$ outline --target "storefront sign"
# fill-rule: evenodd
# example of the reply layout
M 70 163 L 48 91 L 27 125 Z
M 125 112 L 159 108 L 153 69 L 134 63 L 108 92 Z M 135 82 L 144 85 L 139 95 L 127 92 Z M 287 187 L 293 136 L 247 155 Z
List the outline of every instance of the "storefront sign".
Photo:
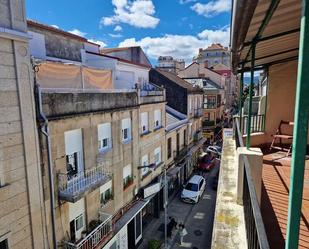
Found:
M 154 194 L 155 194 L 160 191 L 161 187 L 161 183 L 159 182 L 154 184 L 144 188 L 143 193 L 144 196 L 142 197 L 146 198 Z

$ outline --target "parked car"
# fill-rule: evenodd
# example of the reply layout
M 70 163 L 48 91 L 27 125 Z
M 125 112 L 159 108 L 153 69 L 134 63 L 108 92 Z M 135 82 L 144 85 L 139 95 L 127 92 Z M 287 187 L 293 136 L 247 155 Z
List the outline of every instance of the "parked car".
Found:
M 206 186 L 206 181 L 203 176 L 197 175 L 193 175 L 184 187 L 181 194 L 181 200 L 187 203 L 198 203 L 198 202 L 204 191 Z
M 211 154 L 213 153 L 208 152 L 199 159 L 199 170 L 204 171 L 202 172 L 209 171 L 216 165 L 215 161 L 215 157 Z
M 216 155 L 221 156 L 222 150 L 222 148 L 221 147 L 216 145 L 211 145 L 213 146 L 208 146 L 206 150 L 206 152 L 210 152 Z

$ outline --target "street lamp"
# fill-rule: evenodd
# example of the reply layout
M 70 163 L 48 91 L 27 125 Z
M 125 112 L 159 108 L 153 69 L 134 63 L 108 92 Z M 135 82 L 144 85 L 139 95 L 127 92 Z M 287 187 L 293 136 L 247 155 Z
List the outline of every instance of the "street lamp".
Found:
M 167 243 L 167 201 L 168 197 L 167 193 L 168 187 L 166 173 L 166 169 L 164 165 L 164 248 L 166 249 L 168 248 Z M 138 166 L 137 169 L 149 168 L 153 170 L 155 169 L 157 165 L 154 163 L 151 164 L 142 166 Z

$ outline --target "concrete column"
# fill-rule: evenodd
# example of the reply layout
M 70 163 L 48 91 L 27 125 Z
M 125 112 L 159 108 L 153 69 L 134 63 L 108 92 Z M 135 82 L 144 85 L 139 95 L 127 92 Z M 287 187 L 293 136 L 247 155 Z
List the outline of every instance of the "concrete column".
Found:
M 237 192 L 237 203 L 241 205 L 243 204 L 243 192 L 244 168 L 244 156 L 247 156 L 250 167 L 255 188 L 259 205 L 261 202 L 261 191 L 262 175 L 263 157 L 263 153 L 262 153 L 260 148 L 252 148 L 248 149 L 245 147 L 240 147 L 237 149 L 238 165 L 238 171 Z

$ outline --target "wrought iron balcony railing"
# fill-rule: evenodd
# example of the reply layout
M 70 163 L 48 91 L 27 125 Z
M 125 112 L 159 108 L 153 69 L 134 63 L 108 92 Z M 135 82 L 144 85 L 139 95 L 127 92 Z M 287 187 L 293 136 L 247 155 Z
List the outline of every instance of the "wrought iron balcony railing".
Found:
M 90 222 L 90 224 L 93 228 L 92 229 L 85 237 L 78 241 L 77 242 L 63 241 L 64 247 L 66 249 L 91 249 L 100 248 L 104 245 L 104 241 L 106 243 L 108 238 L 113 235 L 112 234 L 114 229 L 113 228 L 112 215 L 108 214 L 105 213 L 100 211 L 99 214 L 99 219 L 94 221 Z
M 68 174 L 58 173 L 58 187 L 59 199 L 71 202 L 75 202 L 81 198 L 86 192 L 91 191 L 105 183 L 110 180 L 110 176 L 105 170 L 103 166 L 96 167 L 78 173 L 72 176 Z

